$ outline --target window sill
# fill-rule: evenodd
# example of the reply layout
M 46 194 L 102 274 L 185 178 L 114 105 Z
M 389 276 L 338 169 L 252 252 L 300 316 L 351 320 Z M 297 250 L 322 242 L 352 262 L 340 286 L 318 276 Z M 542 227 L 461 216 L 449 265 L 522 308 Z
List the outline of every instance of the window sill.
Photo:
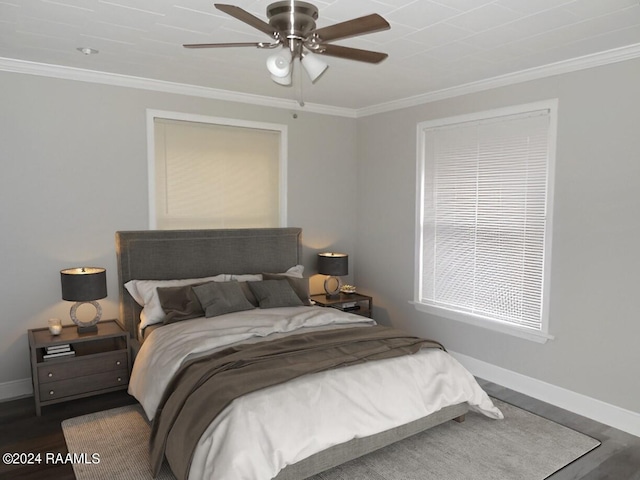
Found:
M 493 320 L 484 317 L 476 316 L 467 313 L 441 308 L 435 307 L 418 302 L 410 301 L 409 303 L 413 304 L 416 310 L 440 317 L 450 319 L 464 323 L 524 339 L 543 344 L 550 340 L 554 340 L 553 336 L 545 332 L 530 329 L 516 326 Z

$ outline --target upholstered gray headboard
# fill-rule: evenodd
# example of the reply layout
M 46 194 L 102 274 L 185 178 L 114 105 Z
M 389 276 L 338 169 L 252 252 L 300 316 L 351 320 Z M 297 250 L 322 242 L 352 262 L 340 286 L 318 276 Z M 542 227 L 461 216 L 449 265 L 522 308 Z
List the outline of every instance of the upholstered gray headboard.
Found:
M 151 280 L 195 278 L 211 276 L 223 273 L 235 274 L 273 272 L 282 272 L 295 265 L 301 263 L 301 238 L 302 230 L 298 228 L 275 228 L 269 229 L 177 230 L 121 231 L 116 233 L 116 249 L 118 269 L 119 295 L 119 320 L 126 330 L 130 332 L 132 338 L 137 338 L 137 331 L 141 309 L 124 287 L 125 283 L 132 279 Z

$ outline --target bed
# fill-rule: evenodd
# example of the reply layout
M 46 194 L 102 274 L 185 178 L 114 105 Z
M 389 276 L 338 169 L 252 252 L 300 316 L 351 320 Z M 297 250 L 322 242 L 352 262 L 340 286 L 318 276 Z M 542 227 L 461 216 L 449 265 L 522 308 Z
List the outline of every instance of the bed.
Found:
M 462 420 L 469 407 L 492 418 L 501 418 L 501 414 L 467 371 L 447 354 L 436 348 L 430 348 L 411 355 L 341 368 L 306 376 L 247 395 L 229 405 L 209 426 L 195 448 L 187 474 L 189 479 L 214 478 L 301 480 L 451 419 Z M 244 280 L 244 276 L 269 272 L 284 274 L 302 264 L 302 231 L 298 228 L 158 231 L 116 232 L 119 291 L 119 320 L 132 337 L 135 360 L 130 391 L 142 404 L 151 419 L 158 404 L 180 363 L 203 355 L 203 350 L 219 351 L 225 347 L 311 332 L 339 329 L 356 330 L 376 322 L 355 315 L 328 308 L 308 306 L 261 309 L 224 314 L 213 319 L 200 318 L 166 325 L 154 330 L 140 328 L 145 319 L 140 300 L 136 301 L 126 285 L 133 281 L 167 281 L 221 277 L 233 280 Z M 372 365 L 390 370 L 373 371 L 376 379 L 386 378 L 385 382 L 409 382 L 403 376 L 421 376 L 433 367 L 430 398 L 409 400 L 395 419 L 374 400 L 390 390 L 370 391 L 365 374 Z M 331 411 L 354 409 L 334 430 L 343 429 L 335 440 L 319 430 L 331 420 Z M 301 392 L 325 392 L 338 398 L 330 402 L 340 402 L 337 408 L 321 398 L 321 406 L 308 413 L 307 399 L 297 396 Z M 345 398 L 343 386 L 347 381 L 356 392 L 353 398 Z M 251 324 L 237 338 L 239 317 Z M 276 433 L 278 422 L 289 421 L 285 436 Z M 415 387 L 409 392 L 392 392 L 395 397 L 411 399 Z M 199 352 L 183 353 L 196 342 L 203 342 Z M 309 424 L 308 417 L 324 418 L 322 425 Z M 266 318 L 284 318 L 274 329 Z M 348 421 L 352 416 L 360 423 L 351 430 Z M 284 414 L 268 402 L 282 402 Z M 263 418 L 255 418 L 255 412 L 267 408 Z M 304 424 L 299 434 L 291 425 Z M 145 394 L 145 389 L 156 390 L 153 394 Z M 402 389 L 404 384 L 391 387 Z

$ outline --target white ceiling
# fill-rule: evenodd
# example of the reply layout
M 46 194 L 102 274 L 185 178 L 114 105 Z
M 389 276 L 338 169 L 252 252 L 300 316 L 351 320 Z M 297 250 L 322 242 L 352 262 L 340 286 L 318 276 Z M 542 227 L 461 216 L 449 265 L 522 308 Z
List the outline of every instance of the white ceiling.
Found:
M 282 87 L 271 81 L 264 62 L 272 51 L 247 48 L 188 50 L 181 47 L 183 43 L 239 42 L 269 41 L 266 35 L 215 9 L 212 0 L 0 0 L 0 57 L 164 81 L 262 96 L 289 99 L 298 98 L 300 85 L 304 102 L 353 109 L 361 109 L 444 90 L 493 78 L 621 48 L 640 45 L 640 0 L 311 0 L 319 9 L 318 28 L 372 13 L 379 13 L 391 23 L 391 30 L 335 42 L 340 45 L 386 52 L 390 58 L 377 65 L 324 57 L 330 67 L 314 86 L 303 73 L 294 81 L 295 87 Z M 266 21 L 267 0 L 221 0 L 241 7 Z M 78 46 L 99 50 L 99 54 L 86 56 L 77 51 Z

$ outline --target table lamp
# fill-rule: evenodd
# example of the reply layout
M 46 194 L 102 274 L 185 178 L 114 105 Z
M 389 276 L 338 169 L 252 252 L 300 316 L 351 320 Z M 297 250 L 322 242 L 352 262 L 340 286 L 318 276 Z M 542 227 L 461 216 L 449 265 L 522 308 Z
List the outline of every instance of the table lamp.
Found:
M 324 252 L 326 253 L 319 253 L 317 265 L 318 273 L 329 276 L 325 280 L 324 287 L 327 297 L 334 297 L 339 296 L 340 290 L 342 283 L 339 277 L 348 274 L 348 255 L 343 253 Z
M 82 333 L 97 332 L 97 324 L 101 317 L 102 313 L 102 308 L 96 300 L 107 297 L 106 276 L 106 270 L 103 268 L 91 267 L 78 267 L 61 270 L 62 299 L 76 302 L 71 308 L 70 313 L 71 319 L 77 326 L 78 333 Z M 78 319 L 76 314 L 78 307 L 86 303 L 90 303 L 96 308 L 96 314 L 94 318 L 88 322 L 84 322 Z

